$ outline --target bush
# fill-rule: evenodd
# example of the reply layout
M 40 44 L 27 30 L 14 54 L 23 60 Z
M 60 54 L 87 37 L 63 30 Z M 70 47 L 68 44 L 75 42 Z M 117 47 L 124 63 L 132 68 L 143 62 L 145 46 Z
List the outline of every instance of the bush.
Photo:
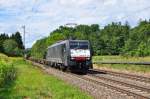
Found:
M 10 56 L 21 56 L 22 54 L 21 48 L 20 50 L 18 47 L 18 46 L 17 42 L 11 39 L 7 39 L 9 40 L 5 40 L 3 44 L 3 46 L 5 54 L 9 55 Z

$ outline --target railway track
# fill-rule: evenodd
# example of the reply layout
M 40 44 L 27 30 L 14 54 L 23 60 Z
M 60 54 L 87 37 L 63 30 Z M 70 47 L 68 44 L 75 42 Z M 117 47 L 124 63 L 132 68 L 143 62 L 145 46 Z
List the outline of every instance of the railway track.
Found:
M 87 75 L 80 75 L 71 73 L 67 73 L 67 74 L 72 75 L 78 78 L 88 81 L 92 83 L 97 84 L 97 86 L 103 86 L 109 89 L 115 90 L 116 91 L 130 96 L 134 96 L 135 98 L 136 99 L 150 99 L 150 86 L 144 86 L 142 85 L 144 84 L 139 85 L 135 83 L 135 84 L 124 81 L 119 80 L 121 79 L 117 79 L 114 77 L 119 77 L 121 78 L 133 80 L 133 81 L 138 82 L 148 83 L 148 85 L 150 85 L 150 79 L 145 77 L 142 78 L 141 76 L 126 74 L 116 72 L 101 70 L 93 69 L 95 70 L 90 70 Z M 141 78 L 143 79 L 140 79 Z
M 87 78 L 91 77 L 89 78 L 92 79 L 94 78 L 96 80 L 97 78 L 98 83 L 99 81 L 101 85 L 103 82 L 103 86 L 104 84 L 107 88 L 107 84 L 109 88 L 113 88 L 113 89 L 118 91 L 121 92 L 125 93 L 125 94 L 137 96 L 137 95 L 143 98 L 145 97 L 146 98 L 150 98 L 150 86 L 149 89 L 147 85 L 147 87 L 141 86 L 137 84 L 136 86 L 136 84 L 132 84 L 128 82 L 127 83 L 124 79 L 124 81 L 116 80 L 118 79 L 111 77 L 106 76 L 108 75 L 104 76 L 105 75 L 101 76 L 90 74 L 86 74 L 90 77 Z
M 94 69 L 89 71 L 91 73 L 96 73 L 94 74 L 98 73 L 96 74 L 103 74 L 101 73 L 112 75 L 121 77 L 129 79 L 138 81 L 146 83 L 150 83 L 150 77 L 140 76 L 141 75 L 130 74 L 118 72 L 116 72 L 108 70 L 97 69 Z
M 117 87 L 120 89 L 124 89 L 121 91 L 122 90 L 118 90 L 120 91 L 127 94 L 133 95 L 137 96 L 135 95 L 141 96 L 141 98 L 142 98 L 146 97 L 144 98 L 150 99 L 150 78 L 148 77 L 146 77 L 134 75 L 123 73 L 109 71 L 103 70 L 94 69 L 96 70 L 90 70 L 88 74 L 88 76 L 95 77 L 97 79 L 99 79 L 99 81 L 104 80 L 101 82 L 100 83 L 104 82 L 103 83 L 103 85 L 105 84 L 107 86 L 106 84 L 108 84 L 109 88 L 111 85 L 111 88 L 114 87 L 113 89 L 115 89 L 116 91 Z
M 125 64 L 138 65 L 150 65 L 150 62 L 100 62 L 96 61 L 98 62 L 92 62 L 95 64 Z
M 84 76 L 80 77 L 82 76 L 77 76 L 80 78 L 93 82 L 106 87 L 117 91 L 125 94 L 133 96 L 137 99 L 150 99 L 150 94 L 143 92 L 139 90 L 135 90 L 135 88 L 133 91 L 133 89 L 129 87 L 125 87 L 120 84 L 119 85 L 117 84 L 116 86 L 116 83 L 108 82 L 107 80 L 101 79 L 90 75 L 86 75 Z

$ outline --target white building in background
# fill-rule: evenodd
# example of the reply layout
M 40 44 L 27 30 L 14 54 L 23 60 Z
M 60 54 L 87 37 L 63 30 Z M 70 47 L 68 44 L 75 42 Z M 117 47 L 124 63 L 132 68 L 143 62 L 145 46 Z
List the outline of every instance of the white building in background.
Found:
M 64 26 L 68 27 L 72 27 L 73 28 L 77 26 L 77 24 L 75 23 L 68 23 L 64 25 Z

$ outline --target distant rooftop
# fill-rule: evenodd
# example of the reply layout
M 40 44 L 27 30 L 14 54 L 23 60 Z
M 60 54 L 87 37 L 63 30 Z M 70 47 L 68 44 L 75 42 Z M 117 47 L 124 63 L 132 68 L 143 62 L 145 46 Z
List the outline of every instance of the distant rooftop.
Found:
M 69 27 L 73 27 L 73 28 L 78 25 L 75 23 L 68 23 L 63 26 Z

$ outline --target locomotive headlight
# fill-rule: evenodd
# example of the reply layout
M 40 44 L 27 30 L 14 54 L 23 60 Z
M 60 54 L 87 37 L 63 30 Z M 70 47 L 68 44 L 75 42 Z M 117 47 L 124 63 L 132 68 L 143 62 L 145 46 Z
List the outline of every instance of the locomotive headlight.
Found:
M 72 57 L 70 58 L 73 60 L 76 58 Z
M 86 57 L 87 60 L 90 60 L 90 57 Z

